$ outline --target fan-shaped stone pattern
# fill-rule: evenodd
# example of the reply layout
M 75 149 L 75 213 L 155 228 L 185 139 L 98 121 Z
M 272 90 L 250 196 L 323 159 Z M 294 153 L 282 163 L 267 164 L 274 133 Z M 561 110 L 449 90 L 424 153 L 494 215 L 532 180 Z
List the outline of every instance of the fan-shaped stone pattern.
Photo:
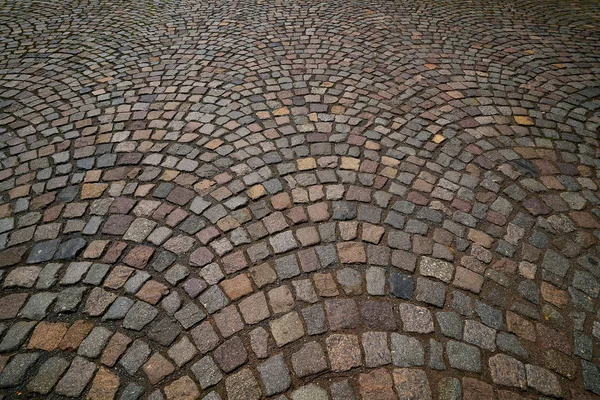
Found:
M 569 7 L 550 1 L 518 4 L 411 2 L 209 2 L 59 3 L 43 7 L 34 2 L 6 3 L 0 10 L 0 110 L 0 392 L 10 398 L 16 394 L 97 398 L 242 399 L 285 396 L 292 399 L 393 398 L 526 398 L 540 395 L 581 399 L 600 395 L 598 294 L 600 222 L 598 116 L 599 102 L 596 5 L 582 2 Z

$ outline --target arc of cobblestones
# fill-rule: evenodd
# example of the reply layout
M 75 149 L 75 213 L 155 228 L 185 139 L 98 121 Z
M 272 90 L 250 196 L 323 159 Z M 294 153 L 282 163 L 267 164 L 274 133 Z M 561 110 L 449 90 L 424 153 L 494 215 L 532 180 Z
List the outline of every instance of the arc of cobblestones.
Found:
M 491 4 L 479 2 L 237 2 L 64 2 L 46 10 L 34 1 L 0 4 L 0 72 L 0 394 L 81 398 L 216 399 L 480 398 L 517 399 L 539 397 L 585 399 L 600 395 L 598 294 L 600 229 L 598 113 L 600 105 L 595 4 L 577 2 L 568 8 L 555 1 Z

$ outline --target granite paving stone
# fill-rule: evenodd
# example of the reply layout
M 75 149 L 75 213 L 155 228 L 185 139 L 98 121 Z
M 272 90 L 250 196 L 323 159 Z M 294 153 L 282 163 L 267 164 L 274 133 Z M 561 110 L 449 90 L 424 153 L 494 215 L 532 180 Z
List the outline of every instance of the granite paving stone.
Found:
M 523 364 L 512 357 L 501 354 L 497 354 L 489 359 L 489 363 L 493 381 L 499 384 L 510 386 L 514 386 L 522 388 L 526 387 L 525 372 Z
M 186 375 L 176 380 L 165 386 L 164 391 L 166 398 L 170 400 L 175 399 L 190 400 L 195 399 L 199 397 L 200 393 L 196 385 L 190 377 Z M 140 389 L 144 389 L 141 386 Z
M 78 348 L 77 354 L 84 357 L 89 358 L 97 358 L 101 353 L 113 333 L 109 330 L 103 327 L 95 327 L 89 334 L 81 343 Z
M 131 345 L 119 360 L 119 364 L 124 368 L 126 372 L 133 376 L 137 370 L 138 370 L 150 355 L 151 350 L 147 343 L 146 343 L 140 339 L 136 339 Z
M 393 388 L 392 376 L 389 372 L 383 369 L 378 369 L 366 374 L 361 374 L 359 377 L 360 391 L 363 398 L 395 399 L 396 397 Z
M 60 378 L 69 366 L 69 362 L 63 358 L 58 356 L 55 356 L 50 358 L 41 365 L 35 377 L 28 382 L 27 387 L 29 391 L 43 395 L 49 394 Z
M 292 355 L 291 360 L 294 371 L 297 376 L 301 378 L 303 377 L 321 372 L 327 368 L 327 363 L 322 346 L 317 342 L 308 342 L 302 346 L 299 350 Z
M 151 339 L 160 344 L 164 346 L 170 346 L 177 337 L 181 331 L 181 328 L 177 322 L 169 317 L 165 317 L 152 323 L 147 331 L 147 336 Z
M 163 356 L 160 353 L 156 352 L 146 361 L 142 367 L 149 380 L 152 385 L 156 385 L 158 383 L 167 376 L 171 374 L 175 371 L 175 366 L 171 363 Z
M 218 383 L 224 377 L 212 358 L 209 356 L 205 356 L 193 365 L 192 364 L 191 370 L 194 374 L 202 389 L 205 389 Z
M 399 307 L 401 319 L 402 319 L 404 331 L 410 332 L 427 333 L 434 331 L 433 319 L 431 313 L 425 308 L 406 303 L 401 303 Z
M 229 399 L 236 400 L 248 399 L 251 400 L 257 400 L 261 398 L 262 392 L 258 382 L 256 378 L 249 368 L 245 368 L 234 374 L 232 374 L 226 379 L 225 384 L 226 391 Z
M 387 334 L 384 332 L 367 332 L 362 335 L 362 345 L 365 357 L 365 365 L 370 368 L 382 366 L 391 363 L 391 353 L 388 346 Z
M 206 318 L 206 313 L 201 309 L 193 303 L 189 303 L 174 313 L 174 316 L 177 320 L 185 329 L 189 329 L 195 325 L 199 322 Z
M 282 354 L 278 354 L 257 365 L 257 369 L 263 383 L 264 389 L 264 394 L 267 396 L 271 396 L 278 393 L 284 392 L 291 384 L 291 378 Z
M 459 340 L 463 339 L 462 338 L 463 332 L 463 322 L 458 314 L 454 312 L 438 312 L 435 314 L 438 325 L 440 328 L 441 333 L 445 336 Z
M 390 337 L 392 360 L 394 365 L 402 367 L 419 366 L 424 365 L 424 348 L 419 339 L 409 336 L 392 333 Z
M 174 361 L 177 367 L 181 367 L 187 363 L 195 357 L 197 353 L 197 349 L 190 340 L 189 340 L 187 336 L 182 336 L 180 340 L 170 347 L 167 353 L 170 358 Z
M 91 322 L 84 320 L 77 320 L 70 326 L 66 333 L 63 337 L 59 344 L 60 350 L 66 350 L 71 351 L 77 349 L 83 341 L 94 328 L 94 326 Z
M 216 361 L 223 371 L 227 373 L 232 371 L 247 361 L 247 352 L 239 336 L 235 336 L 226 341 L 215 350 L 213 354 Z
M 111 367 L 115 365 L 120 356 L 124 353 L 128 346 L 133 340 L 128 337 L 120 332 L 116 332 L 111 338 L 108 343 L 102 354 L 101 358 L 101 362 L 105 365 Z
M 460 381 L 456 378 L 446 378 L 439 380 L 437 385 L 438 389 L 437 393 L 440 400 L 454 400 L 462 398 L 462 393 Z
M 137 301 L 129 310 L 126 315 L 123 321 L 123 328 L 139 331 L 151 322 L 158 314 L 158 310 L 154 307 L 147 303 L 142 301 Z
M 57 298 L 57 294 L 52 292 L 40 292 L 32 295 L 24 306 L 19 313 L 18 316 L 22 318 L 36 320 L 42 320 L 46 316 L 51 305 L 55 300 Z
M 277 319 L 273 319 L 270 323 L 271 332 L 276 343 L 280 347 L 285 345 L 298 339 L 304 335 L 304 328 L 297 312 L 290 312 Z
M 32 331 L 35 326 L 36 326 L 36 322 L 32 321 L 18 321 L 9 328 L 7 329 L 5 334 L 0 344 L 0 352 L 5 353 L 17 350 L 24 342 Z
M 91 387 L 86 396 L 91 399 L 113 398 L 115 397 L 120 385 L 120 381 L 119 377 L 115 374 L 111 372 L 106 368 L 100 368 L 94 377 Z
M 551 372 L 541 367 L 529 364 L 525 364 L 525 368 L 527 377 L 527 385 L 530 387 L 543 394 L 551 396 L 561 396 L 562 391 L 558 377 Z
M 356 367 L 360 366 L 362 362 L 361 357 L 361 353 L 358 339 L 356 335 L 344 334 L 332 334 L 326 340 L 326 346 L 331 368 L 334 371 L 346 371 Z
M 65 273 L 60 281 L 61 285 L 71 285 L 80 281 L 83 276 L 88 270 L 93 263 L 87 262 L 76 262 L 74 263 L 70 263 L 65 272 Z
M 432 397 L 431 390 L 428 379 L 424 371 L 416 369 L 404 368 L 400 368 L 393 371 L 393 375 L 394 385 L 400 398 L 414 398 L 431 399 Z
M 0 2 L 0 343 L 0 398 L 181 399 L 443 399 L 496 398 L 506 400 L 545 397 L 584 400 L 599 396 L 600 278 L 600 92 L 598 2 L 545 0 L 504 4 L 485 2 L 291 0 L 220 2 L 124 2 L 31 2 Z
M 83 391 L 97 370 L 97 366 L 93 363 L 81 357 L 76 357 L 65 374 L 57 384 L 54 390 L 57 394 L 69 397 L 76 397 L 82 394 Z
M 4 367 L 0 375 L 0 387 L 5 388 L 17 386 L 22 382 L 28 371 L 40 356 L 40 352 L 29 353 L 17 354 L 11 358 L 9 362 Z
M 451 368 L 452 367 L 461 370 L 473 372 L 479 372 L 481 369 L 481 356 L 480 351 L 476 347 L 459 342 L 453 341 L 449 341 L 446 345 L 446 350 Z
M 207 320 L 194 328 L 190 331 L 193 341 L 198 350 L 203 354 L 215 348 L 219 344 L 220 340 L 211 324 Z

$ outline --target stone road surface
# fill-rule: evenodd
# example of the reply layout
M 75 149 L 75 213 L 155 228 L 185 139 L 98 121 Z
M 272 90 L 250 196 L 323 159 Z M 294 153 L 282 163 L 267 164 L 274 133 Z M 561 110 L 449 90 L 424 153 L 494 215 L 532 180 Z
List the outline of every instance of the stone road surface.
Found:
M 600 2 L 583 0 L 392 0 L 93 0 L 0 0 L 0 398 L 179 399 L 468 399 L 592 399 L 600 397 Z

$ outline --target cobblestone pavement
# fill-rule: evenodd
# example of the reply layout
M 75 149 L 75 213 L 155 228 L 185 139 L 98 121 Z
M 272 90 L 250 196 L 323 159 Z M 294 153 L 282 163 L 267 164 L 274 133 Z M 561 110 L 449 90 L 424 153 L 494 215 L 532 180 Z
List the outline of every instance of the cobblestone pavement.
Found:
M 133 1 L 115 0 L 43 2 L 4 0 L 0 10 L 0 398 L 179 399 L 443 399 L 595 399 L 600 395 L 600 52 L 600 4 L 595 1 L 333 0 Z

